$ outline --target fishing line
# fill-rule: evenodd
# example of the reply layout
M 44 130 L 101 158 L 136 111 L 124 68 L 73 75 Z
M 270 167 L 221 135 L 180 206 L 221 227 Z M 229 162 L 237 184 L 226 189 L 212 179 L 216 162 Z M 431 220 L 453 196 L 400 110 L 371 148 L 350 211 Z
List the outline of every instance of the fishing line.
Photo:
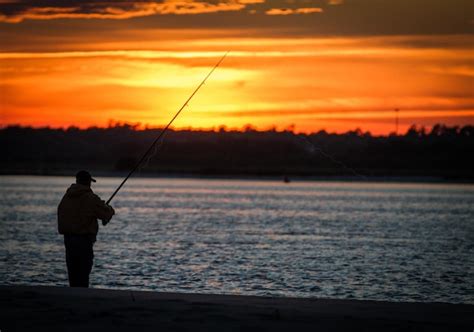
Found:
M 141 173 L 141 171 L 146 168 L 150 166 L 150 163 L 153 157 L 154 158 L 157 154 L 159 149 L 163 146 L 166 135 L 166 133 L 165 133 L 157 144 L 154 145 L 154 149 L 153 150 L 146 159 L 142 166 L 140 166 L 138 171 L 140 175 Z
M 221 63 L 225 58 L 228 55 L 229 51 L 227 51 L 197 87 L 190 96 L 184 103 L 178 111 L 148 148 L 133 168 L 125 178 L 107 201 L 106 204 L 109 204 L 128 179 L 139 167 L 143 162 L 147 156 L 153 149 L 156 144 L 164 135 L 170 126 L 179 115 L 183 109 L 187 106 L 189 102 L 215 70 Z
M 311 153 L 318 152 L 324 157 L 329 160 L 354 174 L 356 176 L 364 180 L 368 180 L 366 176 L 359 173 L 354 169 L 348 166 L 342 162 L 336 159 L 327 153 L 321 148 L 316 146 L 313 142 L 310 141 L 306 135 L 302 134 L 303 135 L 298 135 L 295 137 L 301 138 L 304 142 L 308 144 L 312 147 L 311 152 Z

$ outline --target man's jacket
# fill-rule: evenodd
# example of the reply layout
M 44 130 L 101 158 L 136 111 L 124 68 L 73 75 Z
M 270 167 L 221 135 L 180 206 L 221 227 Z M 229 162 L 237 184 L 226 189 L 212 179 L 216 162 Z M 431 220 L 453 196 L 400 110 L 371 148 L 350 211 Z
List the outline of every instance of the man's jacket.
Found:
M 93 192 L 90 187 L 79 184 L 72 184 L 68 189 L 61 201 L 58 207 L 58 232 L 61 234 L 90 234 L 95 236 L 98 232 L 98 224 L 97 219 L 108 221 L 111 219 L 114 213 L 113 209 L 109 206 L 95 194 Z

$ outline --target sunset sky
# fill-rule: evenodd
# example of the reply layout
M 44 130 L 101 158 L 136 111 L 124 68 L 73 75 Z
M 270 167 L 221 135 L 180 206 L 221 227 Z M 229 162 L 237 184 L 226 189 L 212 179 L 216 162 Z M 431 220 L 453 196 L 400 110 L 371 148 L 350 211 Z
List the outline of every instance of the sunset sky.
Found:
M 107 126 L 112 120 L 160 127 L 165 125 L 227 49 L 232 51 L 175 123 L 175 127 L 212 128 L 224 125 L 230 128 L 240 128 L 249 123 L 262 130 L 275 126 L 281 130 L 294 124 L 296 131 L 318 131 L 343 132 L 357 128 L 377 134 L 387 134 L 395 129 L 395 109 L 400 109 L 400 132 L 412 124 L 430 126 L 436 123 L 452 125 L 474 124 L 474 0 L 227 0 L 215 1 L 179 0 L 175 1 L 67 0 L 0 0 L 0 126 L 13 124 L 60 127 Z

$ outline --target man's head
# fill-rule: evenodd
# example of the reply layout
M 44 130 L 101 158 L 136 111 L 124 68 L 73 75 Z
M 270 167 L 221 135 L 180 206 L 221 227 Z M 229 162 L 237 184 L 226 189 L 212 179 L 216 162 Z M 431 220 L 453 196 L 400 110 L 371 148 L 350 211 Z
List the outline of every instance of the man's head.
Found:
M 88 171 L 82 170 L 76 174 L 76 183 L 79 184 L 85 185 L 90 187 L 91 186 L 91 182 L 96 182 L 96 181 L 91 175 Z

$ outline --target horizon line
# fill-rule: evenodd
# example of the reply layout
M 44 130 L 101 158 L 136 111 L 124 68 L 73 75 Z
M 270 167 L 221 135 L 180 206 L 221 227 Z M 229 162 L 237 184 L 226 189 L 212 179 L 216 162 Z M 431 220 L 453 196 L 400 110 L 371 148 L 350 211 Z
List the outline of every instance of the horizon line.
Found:
M 396 130 L 383 134 L 373 135 L 370 130 L 364 130 L 359 127 L 342 132 L 329 131 L 325 128 L 313 131 L 296 130 L 294 125 L 288 125 L 287 127 L 280 129 L 275 125 L 270 126 L 266 128 L 262 128 L 252 124 L 246 124 L 239 127 L 230 127 L 226 125 L 221 125 L 209 127 L 177 127 L 171 126 L 169 130 L 177 132 L 191 131 L 192 132 L 212 132 L 216 133 L 223 132 L 237 132 L 241 133 L 252 132 L 257 132 L 261 133 L 272 132 L 281 133 L 290 132 L 296 135 L 304 134 L 309 135 L 324 133 L 332 135 L 345 135 L 353 133 L 357 133 L 357 135 L 368 135 L 375 137 L 403 136 L 409 133 L 409 131 L 414 129 L 418 132 L 428 132 L 437 126 L 452 129 L 470 127 L 474 126 L 474 124 L 460 125 L 454 125 L 450 126 L 443 123 L 437 123 L 431 126 L 419 125 L 412 123 L 405 132 L 396 133 Z M 4 125 L 0 125 L 0 130 L 4 130 L 10 128 L 33 129 L 38 129 L 61 130 L 65 131 L 75 129 L 85 131 L 93 129 L 99 129 L 104 130 L 118 128 L 128 128 L 137 132 L 141 132 L 151 130 L 162 130 L 165 126 L 155 126 L 146 124 L 115 121 L 105 126 L 96 125 L 82 126 L 73 125 L 56 127 L 48 125 L 25 125 L 12 123 Z

